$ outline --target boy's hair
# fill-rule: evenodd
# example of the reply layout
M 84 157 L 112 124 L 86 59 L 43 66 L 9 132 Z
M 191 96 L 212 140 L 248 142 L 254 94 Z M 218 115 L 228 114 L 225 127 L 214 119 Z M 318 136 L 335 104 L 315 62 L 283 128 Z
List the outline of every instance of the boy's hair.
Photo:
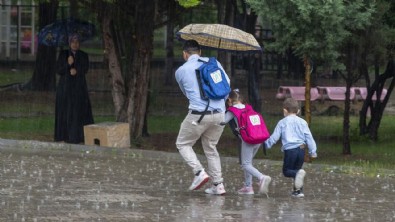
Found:
M 242 95 L 241 96 L 238 89 L 236 89 L 232 90 L 229 94 L 228 99 L 232 100 L 233 101 L 238 101 L 244 104 L 245 103 L 244 98 Z
M 294 114 L 298 113 L 299 109 L 299 105 L 298 101 L 297 101 L 292 98 L 287 98 L 283 103 L 283 108 L 287 110 L 290 113 L 296 113 Z
M 189 54 L 198 54 L 200 52 L 201 48 L 198 42 L 194 40 L 187 40 L 186 42 L 185 40 L 183 47 L 183 51 L 187 52 Z

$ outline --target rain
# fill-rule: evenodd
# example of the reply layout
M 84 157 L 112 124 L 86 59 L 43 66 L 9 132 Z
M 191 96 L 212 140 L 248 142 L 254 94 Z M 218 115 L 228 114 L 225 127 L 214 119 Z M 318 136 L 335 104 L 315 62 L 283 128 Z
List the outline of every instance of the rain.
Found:
M 280 44 L 285 51 L 267 47 L 274 39 L 281 40 L 271 28 L 277 28 L 261 20 L 267 9 L 253 10 L 248 6 L 269 1 L 241 0 L 219 2 L 194 0 L 178 1 L 139 0 L 95 1 L 68 1 L 0 0 L 0 221 L 197 221 L 236 221 L 240 222 L 269 221 L 280 222 L 395 221 L 395 170 L 382 167 L 367 156 L 377 158 L 384 162 L 392 162 L 394 155 L 387 148 L 393 146 L 393 124 L 395 113 L 395 98 L 390 96 L 394 84 L 379 81 L 372 76 L 390 79 L 395 63 L 370 52 L 351 52 L 367 55 L 369 69 L 377 68 L 368 82 L 385 87 L 380 91 L 374 91 L 369 109 L 364 110 L 367 118 L 366 131 L 374 124 L 369 124 L 370 117 L 384 117 L 375 134 L 360 136 L 358 121 L 369 92 L 363 77 L 352 86 L 350 106 L 351 124 L 346 134 L 343 130 L 343 112 L 345 108 L 347 75 L 346 62 L 330 68 L 331 58 L 342 53 L 325 54 L 336 47 L 333 42 L 345 42 L 340 37 L 351 36 L 351 32 L 343 33 L 341 25 L 331 28 L 339 20 L 333 21 L 320 18 L 307 19 L 321 25 L 331 24 L 330 28 L 320 27 L 321 32 L 303 30 L 291 38 L 285 37 Z M 272 178 L 268 194 L 240 195 L 236 192 L 243 183 L 243 173 L 240 166 L 237 150 L 239 142 L 227 125 L 218 145 L 226 195 L 208 195 L 203 191 L 211 185 L 211 181 L 196 191 L 188 191 L 194 174 L 177 151 L 175 142 L 180 124 L 188 110 L 188 102 L 175 81 L 174 72 L 183 63 L 182 42 L 197 37 L 187 32 L 196 29 L 193 34 L 207 31 L 201 23 L 214 23 L 210 31 L 217 33 L 221 29 L 252 30 L 239 41 L 227 41 L 213 37 L 206 46 L 206 33 L 202 37 L 203 55 L 217 58 L 231 78 L 231 88 L 238 88 L 263 115 L 271 131 L 282 116 L 282 100 L 287 97 L 298 98 L 299 104 L 305 104 L 306 75 L 311 78 L 311 117 L 311 128 L 318 145 L 318 160 L 303 163 L 307 173 L 304 183 L 304 199 L 291 196 L 293 181 L 282 174 L 282 155 L 279 144 L 271 150 L 260 150 L 254 161 L 255 167 Z M 105 136 L 98 136 L 90 131 L 93 141 L 87 141 L 87 133 L 77 141 L 54 138 L 57 96 L 56 91 L 61 78 L 55 67 L 58 57 L 63 50 L 67 51 L 71 40 L 71 32 L 78 35 L 82 50 L 88 55 L 86 85 L 95 124 L 126 124 L 127 132 L 117 128 Z M 299 35 L 306 39 L 318 33 L 318 41 L 286 45 Z M 343 156 L 341 152 L 346 138 L 351 144 L 352 155 Z M 142 118 L 147 118 L 148 132 L 131 132 L 128 127 L 144 128 Z M 354 16 L 364 20 L 350 24 L 364 25 L 373 9 L 369 8 L 363 16 Z M 203 165 L 208 165 L 199 143 L 194 146 Z M 339 9 L 326 18 L 343 18 Z M 306 49 L 311 51 L 310 59 L 299 54 Z M 364 173 L 364 164 L 378 171 Z M 318 121 L 340 123 L 325 127 Z M 55 2 L 57 13 L 48 10 Z M 92 3 L 110 4 L 95 8 Z M 384 30 L 372 29 L 371 36 Z M 227 3 L 235 3 L 244 9 L 238 9 Z M 135 107 L 127 108 L 130 104 L 119 101 L 131 101 Z M 253 188 L 257 191 L 259 181 L 254 181 Z M 337 158 L 339 165 L 326 163 L 332 161 Z M 328 55 L 328 61 L 315 56 Z M 380 45 L 374 45 L 378 52 L 383 51 Z M 289 1 L 279 0 L 273 2 L 289 4 Z M 311 65 L 312 70 L 304 72 L 307 65 Z M 137 12 L 143 22 L 133 16 Z M 321 1 L 326 4 L 342 1 Z M 331 44 L 321 44 L 329 38 Z M 295 5 L 306 1 L 294 0 Z M 374 154 L 364 156 L 366 150 Z M 375 44 L 385 41 L 377 38 Z M 292 6 L 282 4 L 281 9 Z M 369 61 L 374 57 L 381 61 Z M 346 27 L 346 32 L 355 27 Z
M 139 221 L 395 221 L 395 212 L 393 205 L 395 194 L 395 179 L 389 176 L 365 177 L 332 172 L 325 166 L 314 164 L 306 164 L 305 168 L 308 173 L 305 182 L 305 198 L 295 198 L 290 195 L 292 180 L 281 176 L 281 162 L 266 160 L 256 160 L 256 165 L 266 173 L 272 175 L 273 181 L 270 186 L 268 195 L 237 195 L 237 190 L 242 178 L 241 172 L 238 168 L 237 158 L 229 157 L 222 158 L 227 193 L 221 197 L 203 194 L 204 187 L 196 191 L 188 191 L 187 189 L 192 178 L 188 168 L 177 153 L 142 150 L 124 150 L 115 154 L 106 148 L 78 145 L 72 145 L 73 151 L 55 143 L 32 142 L 41 149 L 28 149 L 23 142 L 12 140 L 0 140 L 2 168 L 0 172 L 1 181 L 0 188 L 1 205 L 0 214 L 7 221 Z M 198 157 L 206 164 L 203 156 Z

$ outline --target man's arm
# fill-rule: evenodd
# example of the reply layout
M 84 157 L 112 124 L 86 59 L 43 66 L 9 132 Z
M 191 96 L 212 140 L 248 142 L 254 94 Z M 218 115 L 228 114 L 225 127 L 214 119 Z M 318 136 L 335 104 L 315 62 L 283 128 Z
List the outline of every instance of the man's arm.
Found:
M 186 96 L 185 90 L 183 85 L 182 80 L 183 73 L 182 68 L 181 70 L 180 68 L 176 70 L 175 74 L 175 78 L 179 86 L 179 87 L 184 95 Z

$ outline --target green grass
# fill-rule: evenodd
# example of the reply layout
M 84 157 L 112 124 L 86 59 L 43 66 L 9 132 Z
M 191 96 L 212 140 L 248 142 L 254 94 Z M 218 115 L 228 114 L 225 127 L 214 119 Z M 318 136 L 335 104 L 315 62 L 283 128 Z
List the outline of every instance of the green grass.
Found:
M 358 117 L 351 117 L 351 147 L 352 155 L 343 155 L 343 148 L 342 144 L 343 140 L 342 133 L 342 117 L 318 117 L 314 116 L 311 125 L 311 129 L 314 137 L 317 143 L 318 158 L 313 162 L 323 164 L 330 164 L 348 166 L 357 166 L 365 168 L 369 174 L 378 172 L 382 169 L 393 169 L 395 166 L 394 158 L 395 160 L 395 142 L 392 137 L 395 126 L 395 118 L 392 116 L 384 116 L 379 133 L 379 142 L 373 142 L 364 137 L 359 136 L 357 128 L 358 124 Z M 149 121 L 149 127 L 152 133 L 159 133 L 170 132 L 177 133 L 183 116 L 172 117 L 164 116 L 152 116 Z M 226 127 L 221 139 L 226 140 L 234 140 L 236 144 L 231 149 L 227 148 L 219 147 L 220 152 L 227 156 L 233 156 L 237 155 L 237 149 L 238 145 L 229 127 Z M 281 142 L 279 142 L 273 148 L 267 151 L 267 157 L 261 151 L 256 158 L 267 158 L 275 160 L 282 160 L 283 156 L 281 149 Z M 281 116 L 270 116 L 265 120 L 271 132 Z
M 354 173 L 370 175 L 378 175 L 383 174 L 383 169 L 394 169 L 395 165 L 394 158 L 395 160 L 395 143 L 392 138 L 395 119 L 391 116 L 384 116 L 379 134 L 379 142 L 374 142 L 356 135 L 357 133 L 351 137 L 351 147 L 352 155 L 346 156 L 342 154 L 342 129 L 341 125 L 342 121 L 342 117 L 313 117 L 311 128 L 318 147 L 318 157 L 313 163 L 343 166 L 342 171 L 345 173 Z M 0 138 L 17 139 L 26 139 L 48 141 L 52 141 L 53 135 L 54 118 L 52 114 L 38 114 L 38 116 L 33 116 L 17 118 L 8 118 L 4 117 L 0 118 Z M 170 135 L 175 138 L 178 132 L 180 124 L 185 116 L 181 115 L 169 116 L 163 115 L 151 115 L 148 121 L 149 126 L 148 129 L 151 134 Z M 232 147 L 221 147 L 221 142 L 218 147 L 221 154 L 225 156 L 237 156 L 238 141 L 236 140 L 227 126 L 220 140 L 230 140 L 234 141 Z M 280 150 L 280 142 L 271 149 L 267 151 L 267 156 L 263 156 L 263 152 L 259 152 L 256 158 L 262 158 L 282 161 L 283 154 Z M 269 129 L 273 130 L 277 122 L 282 116 L 270 116 L 265 118 Z M 110 114 L 105 116 L 95 116 L 95 122 L 113 121 L 113 117 Z M 351 119 L 351 131 L 355 131 L 358 123 L 357 116 Z M 15 108 L 21 112 L 32 112 L 30 110 Z M 6 108 L 0 108 L 1 114 L 4 109 L 11 110 L 9 106 Z M 166 146 L 176 146 L 173 144 L 166 144 Z M 334 170 L 328 167 L 328 171 Z M 197 149 L 201 154 L 201 149 Z
M 0 86 L 16 83 L 23 83 L 30 79 L 32 75 L 32 70 L 30 69 L 23 70 L 7 69 L 0 69 Z
M 8 118 L 0 118 L 0 138 L 9 139 L 37 140 L 44 141 L 53 141 L 54 119 L 53 115 L 42 115 L 44 116 L 30 117 Z M 97 116 L 95 118 L 96 122 L 113 121 L 113 117 Z
M 90 55 L 103 55 L 104 53 L 104 49 L 100 48 L 95 48 L 81 47 L 81 51 L 82 50 Z
M 149 127 L 149 131 L 152 133 L 169 133 L 167 132 L 177 133 L 180 125 L 184 117 L 185 116 L 151 116 L 148 121 Z
M 375 143 L 364 137 L 359 136 L 358 129 L 358 117 L 352 115 L 350 129 L 351 149 L 352 155 L 346 156 L 342 154 L 343 131 L 342 126 L 343 120 L 342 116 L 313 116 L 310 127 L 318 146 L 318 157 L 313 163 L 328 165 L 327 170 L 369 175 L 373 176 L 382 175 L 385 170 L 395 169 L 395 142 L 393 138 L 395 126 L 395 116 L 385 115 L 382 120 L 379 131 L 379 140 Z M 55 92 L 34 92 L 0 91 L 0 138 L 11 139 L 22 139 L 46 141 L 53 141 L 54 115 L 54 100 Z M 186 113 L 186 100 L 182 95 L 174 96 L 173 94 L 162 96 L 159 88 L 152 95 L 148 123 L 149 133 L 157 138 L 162 145 L 168 147 L 168 151 L 176 151 L 174 142 L 169 142 L 169 138 L 175 140 L 181 123 Z M 91 92 L 91 99 L 95 122 L 114 121 L 112 100 L 110 92 Z M 227 126 L 217 147 L 222 156 L 237 156 L 239 143 Z M 14 70 L 0 69 L 0 85 L 26 81 L 31 77 L 32 71 L 26 70 Z M 256 158 L 277 160 L 281 161 L 283 157 L 279 143 L 267 152 L 267 156 L 263 156 L 263 152 L 259 152 Z M 265 114 L 265 121 L 271 132 L 282 116 Z M 91 82 L 94 80 L 99 81 L 102 74 L 93 69 L 88 82 L 92 84 L 99 84 Z M 141 147 L 149 149 L 154 149 L 149 138 L 144 138 L 143 142 L 148 143 Z M 198 152 L 202 153 L 198 142 L 195 147 Z M 330 167 L 334 165 L 340 166 L 336 168 Z M 156 87 L 160 87 L 160 83 L 158 83 Z

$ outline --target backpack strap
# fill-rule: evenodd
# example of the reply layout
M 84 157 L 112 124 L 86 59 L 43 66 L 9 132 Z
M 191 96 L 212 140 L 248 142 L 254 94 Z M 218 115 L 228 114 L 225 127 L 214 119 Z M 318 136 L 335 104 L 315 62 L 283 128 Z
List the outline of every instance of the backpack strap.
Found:
M 205 98 L 208 99 L 208 102 L 209 100 L 207 96 L 205 95 L 203 90 L 202 81 L 200 73 L 198 69 L 195 70 L 197 80 L 198 82 L 199 89 L 201 98 Z M 207 106 L 207 107 L 205 111 L 207 111 L 208 105 Z
M 238 127 L 238 123 L 235 122 L 238 121 L 238 113 L 235 107 L 229 107 L 227 111 L 228 112 L 232 112 L 234 116 L 235 116 L 237 120 L 233 119 L 228 122 L 229 125 L 231 129 L 233 134 L 238 138 L 239 142 L 238 150 L 238 154 L 239 164 L 243 163 L 242 162 L 241 160 L 242 158 L 242 151 L 241 153 L 242 139 L 241 140 L 240 135 L 237 125 Z
M 228 123 L 231 129 L 233 134 L 236 136 L 240 135 L 239 134 L 239 133 L 237 129 L 237 124 L 235 119 L 233 119 L 228 122 Z M 234 113 L 232 111 L 228 110 L 225 112 L 230 112 Z
M 206 100 L 210 101 L 209 100 L 208 96 L 204 93 L 202 82 L 202 80 L 199 69 L 196 69 L 195 71 L 197 79 L 200 92 L 200 95 L 202 99 Z M 199 57 L 198 61 L 204 63 L 208 63 L 210 59 L 206 61 L 207 60 L 205 60 L 201 57 Z M 209 105 L 208 104 L 205 110 L 206 112 L 207 110 Z
M 197 122 L 199 124 L 205 115 L 207 110 L 208 110 L 209 105 L 210 101 L 210 99 L 208 99 L 208 102 L 206 107 L 204 111 L 201 115 Z

